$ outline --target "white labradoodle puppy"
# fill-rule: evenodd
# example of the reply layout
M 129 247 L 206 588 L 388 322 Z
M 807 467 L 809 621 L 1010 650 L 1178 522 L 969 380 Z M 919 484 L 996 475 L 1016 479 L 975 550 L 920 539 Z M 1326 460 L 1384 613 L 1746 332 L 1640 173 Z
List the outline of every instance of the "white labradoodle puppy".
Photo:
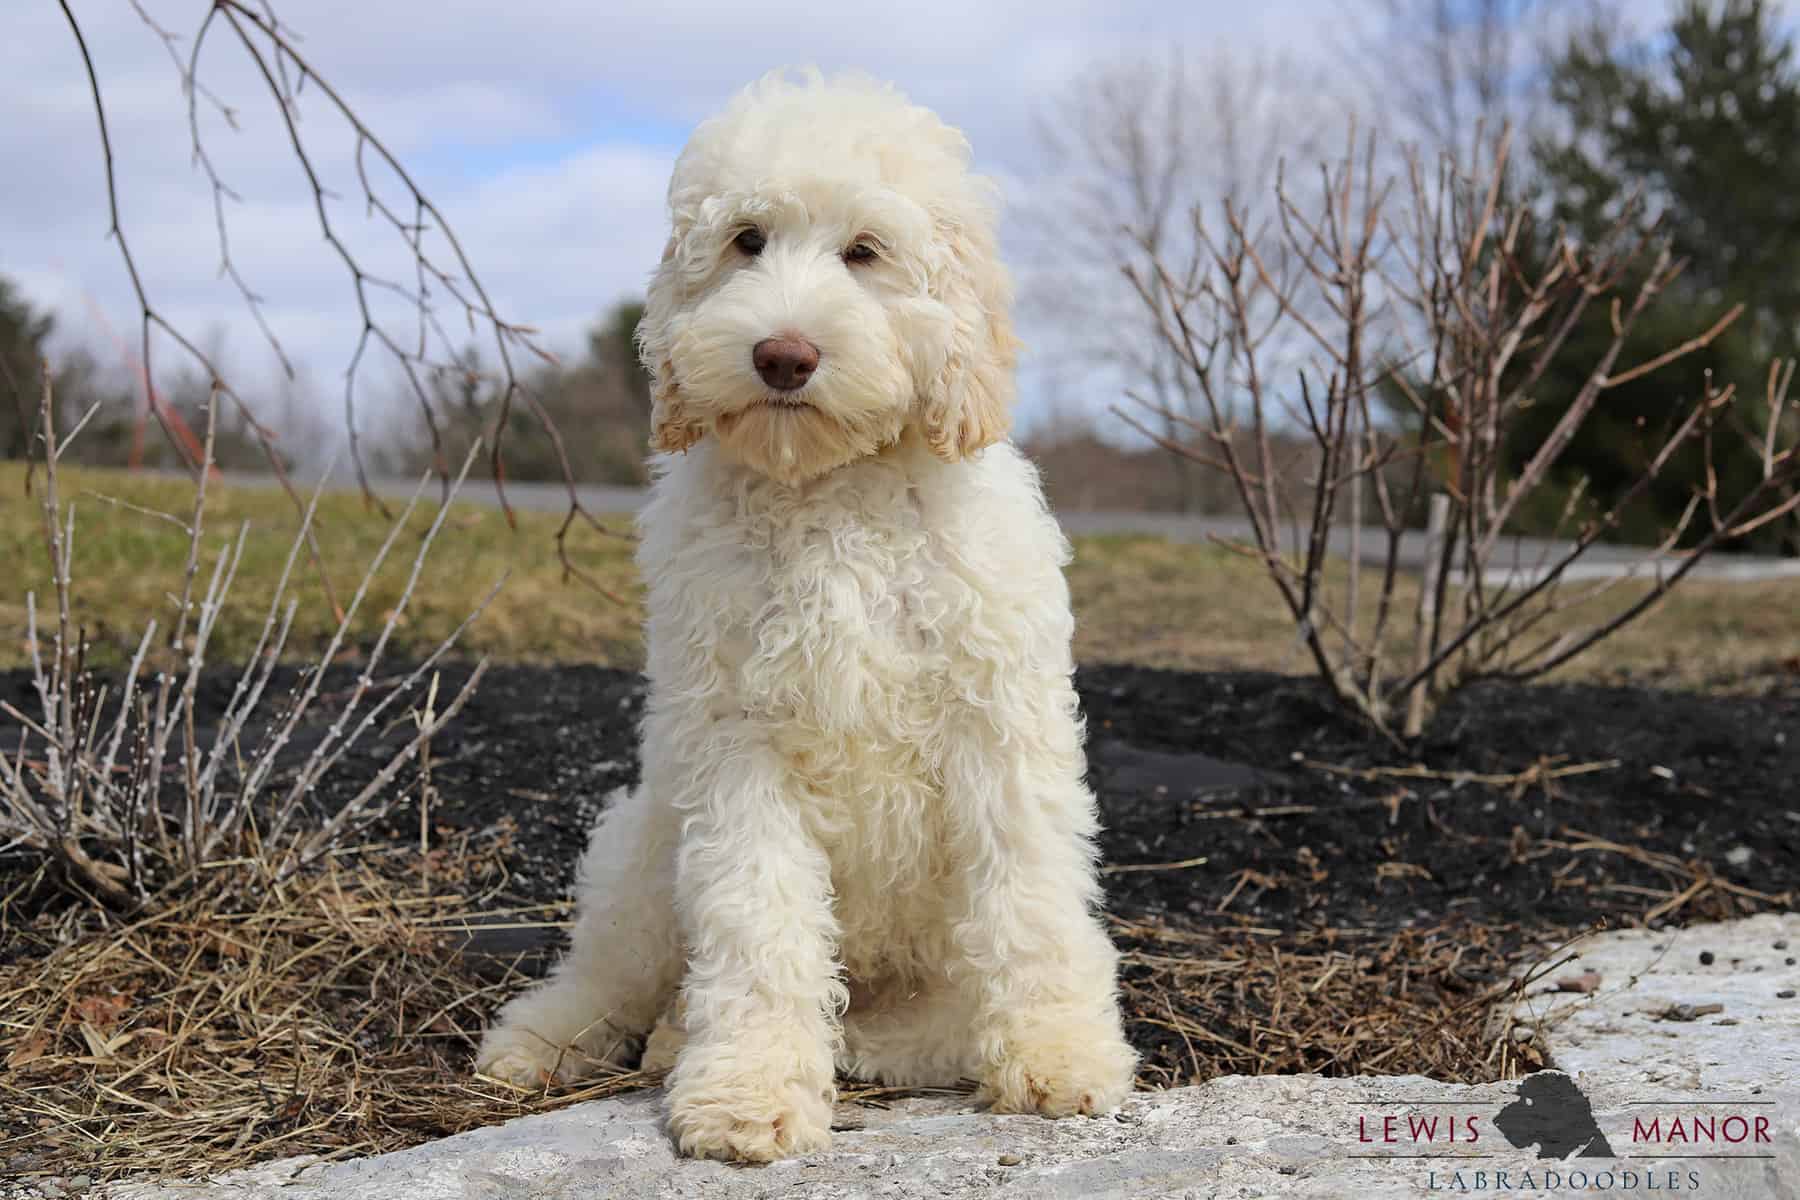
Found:
M 903 1086 L 977 1080 L 995 1109 L 1061 1115 L 1108 1110 L 1128 1093 L 1136 1057 L 1121 1034 L 1114 949 L 1096 916 L 1095 803 L 1084 783 L 1083 733 L 1071 680 L 1071 606 L 1061 568 L 1069 553 L 1030 466 L 1006 439 L 1015 356 L 991 185 L 968 173 L 965 138 L 887 86 L 812 75 L 764 78 L 697 131 L 679 159 L 669 191 L 673 233 L 649 289 L 640 345 L 654 379 L 653 445 L 666 453 L 641 522 L 640 564 L 648 584 L 648 679 L 641 785 L 611 801 L 581 864 L 572 948 L 547 982 L 507 1004 L 478 1054 L 480 1071 L 526 1085 L 625 1059 L 648 1032 L 645 1066 L 667 1066 L 670 1129 L 684 1153 L 762 1162 L 828 1145 L 835 1072 Z

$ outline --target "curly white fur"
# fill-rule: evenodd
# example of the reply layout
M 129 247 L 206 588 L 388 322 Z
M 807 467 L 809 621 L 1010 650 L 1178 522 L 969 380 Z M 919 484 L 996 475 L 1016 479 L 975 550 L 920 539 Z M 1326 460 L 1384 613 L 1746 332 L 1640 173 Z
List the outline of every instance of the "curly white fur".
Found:
M 996 1109 L 1060 1115 L 1103 1111 L 1124 1098 L 1136 1058 L 1121 1034 L 1114 950 L 1096 916 L 1095 805 L 1086 784 L 1070 648 L 1067 545 L 1044 503 L 1034 470 L 1004 439 L 1015 349 L 990 187 L 969 172 L 963 137 L 886 86 L 811 75 L 764 78 L 694 134 L 669 187 L 673 234 L 650 290 L 640 344 L 654 378 L 654 444 L 667 452 L 641 520 L 640 564 L 648 584 L 648 696 L 640 786 L 613 799 L 581 864 L 573 945 L 548 982 L 508 1004 L 480 1050 L 479 1070 L 524 1084 L 625 1060 L 645 1037 L 644 1065 L 667 1068 L 670 1129 L 685 1153 L 761 1162 L 827 1145 L 836 1071 L 903 1086 L 976 1079 Z M 774 394 L 752 367 L 751 346 L 773 336 L 801 336 L 819 348 L 819 367 L 798 393 Z M 759 254 L 735 240 L 748 229 L 762 238 Z

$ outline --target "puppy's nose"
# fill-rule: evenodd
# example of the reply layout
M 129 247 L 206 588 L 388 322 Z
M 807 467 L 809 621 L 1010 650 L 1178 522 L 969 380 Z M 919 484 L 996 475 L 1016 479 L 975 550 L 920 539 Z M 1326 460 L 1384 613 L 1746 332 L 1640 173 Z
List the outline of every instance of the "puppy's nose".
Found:
M 794 391 L 804 386 L 818 365 L 820 357 L 818 348 L 805 339 L 790 334 L 762 340 L 753 346 L 752 357 L 754 366 L 760 377 L 769 387 L 782 391 Z

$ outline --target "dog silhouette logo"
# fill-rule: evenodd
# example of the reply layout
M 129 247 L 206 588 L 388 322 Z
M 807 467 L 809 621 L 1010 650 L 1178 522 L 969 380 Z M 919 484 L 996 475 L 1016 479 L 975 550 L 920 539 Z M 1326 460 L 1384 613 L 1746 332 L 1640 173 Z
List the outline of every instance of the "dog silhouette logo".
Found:
M 1568 1075 L 1554 1071 L 1534 1072 L 1519 1083 L 1517 1098 L 1495 1116 L 1495 1125 L 1514 1148 L 1523 1149 L 1536 1145 L 1538 1159 L 1607 1158 L 1616 1157 L 1593 1115 L 1590 1102 Z

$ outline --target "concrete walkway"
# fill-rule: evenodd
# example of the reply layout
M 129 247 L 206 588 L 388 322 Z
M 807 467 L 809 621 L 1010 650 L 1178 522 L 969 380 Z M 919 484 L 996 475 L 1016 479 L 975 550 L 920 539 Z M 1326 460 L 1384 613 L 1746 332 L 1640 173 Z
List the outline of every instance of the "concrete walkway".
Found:
M 302 1160 L 273 1164 L 208 1185 L 118 1187 L 108 1194 L 127 1200 L 595 1200 L 603 1198 L 791 1198 L 817 1200 L 995 1197 L 1124 1199 L 1221 1197 L 1408 1198 L 1438 1195 L 1699 1197 L 1783 1200 L 1800 1197 L 1800 915 L 1765 916 L 1681 932 L 1604 934 L 1579 945 L 1580 960 L 1554 973 L 1557 980 L 1592 971 L 1599 985 L 1589 992 L 1557 992 L 1548 980 L 1515 1013 L 1562 1070 L 1507 1083 L 1467 1088 L 1418 1078 L 1224 1077 L 1201 1086 L 1135 1095 L 1112 1117 L 1058 1121 L 981 1113 L 958 1098 L 909 1099 L 884 1110 L 841 1106 L 833 1147 L 826 1153 L 755 1169 L 677 1158 L 663 1129 L 658 1093 L 599 1101 L 371 1159 L 310 1167 Z

